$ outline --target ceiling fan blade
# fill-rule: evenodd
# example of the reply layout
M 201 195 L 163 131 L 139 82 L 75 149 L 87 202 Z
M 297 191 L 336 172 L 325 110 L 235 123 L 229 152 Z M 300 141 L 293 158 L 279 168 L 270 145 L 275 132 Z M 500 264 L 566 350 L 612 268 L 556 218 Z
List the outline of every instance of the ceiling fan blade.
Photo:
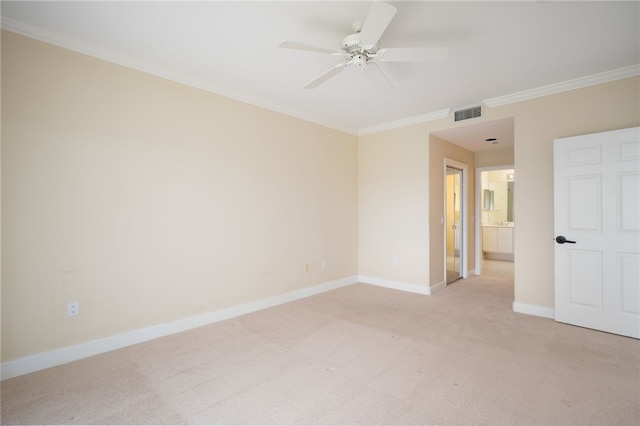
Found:
M 370 49 L 376 45 L 393 18 L 397 10 L 396 8 L 386 3 L 380 2 L 373 2 L 364 22 L 360 34 L 361 46 L 365 49 Z
M 374 58 L 382 62 L 445 62 L 448 55 L 448 47 L 419 47 L 417 48 L 396 48 L 380 49 L 376 54 Z
M 342 51 L 323 48 L 303 43 L 296 42 L 292 41 L 284 40 L 278 44 L 278 47 L 283 48 L 293 49 L 313 52 L 333 54 L 343 54 Z
M 304 86 L 304 89 L 314 89 L 334 76 L 345 69 L 347 63 L 340 63 L 325 72 Z
M 365 70 L 364 71 L 366 77 L 370 84 L 377 90 L 388 90 L 393 89 L 393 85 L 386 75 L 378 65 L 373 62 L 368 62 Z

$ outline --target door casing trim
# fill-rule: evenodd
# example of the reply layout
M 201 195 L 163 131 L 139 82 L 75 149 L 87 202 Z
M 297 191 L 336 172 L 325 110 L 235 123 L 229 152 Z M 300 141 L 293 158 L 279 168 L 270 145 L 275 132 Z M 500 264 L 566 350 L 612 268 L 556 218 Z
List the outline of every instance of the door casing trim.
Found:
M 462 231 L 460 245 L 461 278 L 465 280 L 468 276 L 468 197 L 468 165 L 459 161 L 445 157 L 443 170 L 444 176 L 444 195 L 443 228 L 444 232 L 443 241 L 444 249 L 443 272 L 444 281 L 446 284 L 446 270 L 447 264 L 446 249 L 446 229 L 447 225 L 446 220 L 447 209 L 446 196 L 447 196 L 446 185 L 447 168 L 455 168 L 462 171 L 461 184 L 461 212 L 460 210 Z

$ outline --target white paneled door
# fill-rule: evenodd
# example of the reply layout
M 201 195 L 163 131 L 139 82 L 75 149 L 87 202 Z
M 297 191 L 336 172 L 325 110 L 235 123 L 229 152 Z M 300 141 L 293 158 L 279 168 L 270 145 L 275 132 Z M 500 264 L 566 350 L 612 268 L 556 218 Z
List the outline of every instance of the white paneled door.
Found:
M 640 338 L 640 127 L 554 140 L 554 176 L 555 274 L 555 320 L 562 322 L 632 337 Z

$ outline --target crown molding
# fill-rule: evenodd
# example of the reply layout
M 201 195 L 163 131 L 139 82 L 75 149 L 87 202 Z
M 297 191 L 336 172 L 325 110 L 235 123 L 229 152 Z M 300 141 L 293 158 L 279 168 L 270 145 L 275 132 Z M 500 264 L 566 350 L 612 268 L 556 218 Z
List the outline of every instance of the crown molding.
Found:
M 450 114 L 451 108 L 445 109 L 417 116 L 410 117 L 395 121 L 380 124 L 361 129 L 358 132 L 358 136 L 375 133 L 416 124 L 437 120 L 446 118 Z
M 640 75 L 640 64 L 630 66 L 614 70 L 562 82 L 514 93 L 512 94 L 491 98 L 481 102 L 488 107 L 496 107 L 560 93 L 626 78 L 635 77 Z
M 447 118 L 450 113 L 451 108 L 358 129 L 351 128 L 341 124 L 328 122 L 287 109 L 275 104 L 236 93 L 227 88 L 215 87 L 208 83 L 165 69 L 160 68 L 125 55 L 105 49 L 68 37 L 19 22 L 2 16 L 0 27 L 5 30 L 63 48 L 119 65 L 222 96 L 325 127 L 356 136 L 360 136 L 431 121 Z M 640 64 L 631 66 L 524 91 L 484 100 L 481 104 L 491 107 L 495 107 L 560 93 L 572 90 L 640 75 Z
M 631 77 L 635 77 L 640 75 L 640 64 L 630 66 L 614 70 L 536 88 L 498 97 L 492 98 L 482 101 L 482 104 L 491 107 L 501 106 L 578 89 Z M 431 113 L 407 118 L 395 121 L 360 129 L 356 135 L 360 136 L 392 129 L 425 122 L 446 118 L 452 109 L 446 109 Z
M 190 76 L 144 62 L 130 56 L 125 55 L 65 36 L 16 21 L 2 16 L 0 27 L 4 30 L 49 44 L 135 70 L 231 99 L 268 110 L 339 131 L 345 133 L 357 136 L 358 130 L 341 124 L 320 120 L 315 117 L 299 113 L 269 102 L 240 94 L 227 88 L 214 86 L 209 83 L 195 79 Z

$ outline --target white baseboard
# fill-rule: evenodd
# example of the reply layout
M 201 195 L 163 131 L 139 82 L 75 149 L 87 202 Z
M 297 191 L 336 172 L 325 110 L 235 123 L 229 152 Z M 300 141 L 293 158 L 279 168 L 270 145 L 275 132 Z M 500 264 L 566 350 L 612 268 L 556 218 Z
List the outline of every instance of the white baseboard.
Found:
M 166 336 L 210 324 L 265 309 L 353 284 L 358 282 L 358 276 L 351 276 L 345 278 L 317 285 L 261 300 L 171 322 L 136 330 L 51 351 L 32 355 L 3 363 L 0 367 L 0 376 L 2 380 L 11 378 L 63 364 Z
M 431 287 L 419 285 L 401 282 L 388 280 L 374 277 L 362 276 L 358 277 L 359 282 L 398 290 L 426 295 L 431 295 Z
M 525 304 L 513 301 L 513 311 L 519 313 L 537 316 L 546 318 L 555 319 L 555 310 L 552 308 L 535 305 Z
M 430 294 L 432 295 L 446 288 L 446 282 L 444 281 L 442 281 L 438 283 L 430 287 Z

